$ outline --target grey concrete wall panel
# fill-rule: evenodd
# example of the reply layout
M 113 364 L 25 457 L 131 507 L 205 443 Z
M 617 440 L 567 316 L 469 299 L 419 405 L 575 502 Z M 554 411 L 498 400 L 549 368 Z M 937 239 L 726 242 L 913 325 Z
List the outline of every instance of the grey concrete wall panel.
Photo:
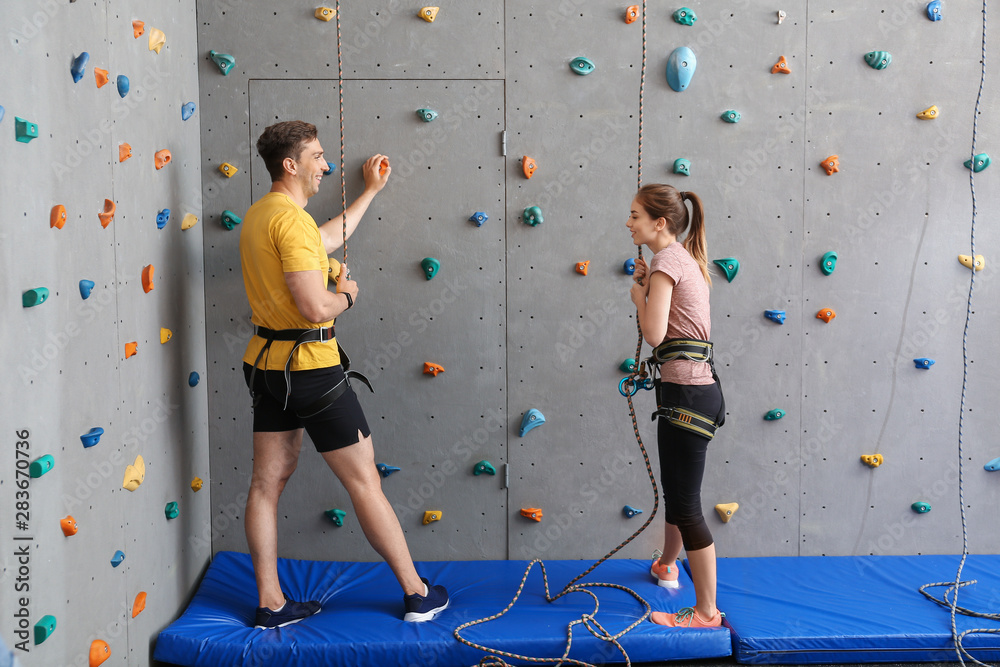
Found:
M 51 472 L 30 482 L 28 529 L 17 528 L 13 511 L 0 518 L 0 535 L 30 537 L 30 625 L 46 614 L 57 616 L 57 632 L 43 644 L 18 653 L 25 665 L 85 663 L 90 641 L 97 636 L 111 644 L 113 664 L 149 664 L 150 640 L 171 620 L 192 589 L 211 551 L 190 549 L 189 533 L 208 516 L 208 494 L 194 495 L 188 485 L 196 474 L 208 480 L 205 386 L 188 387 L 188 372 L 205 370 L 204 311 L 200 227 L 182 234 L 178 226 L 184 209 L 200 214 L 199 124 L 197 115 L 185 124 L 179 115 L 182 102 L 199 99 L 195 57 L 194 7 L 189 3 L 134 3 L 124 12 L 112 3 L 51 3 L 3 7 L 8 65 L 0 76 L 5 117 L 0 251 L 5 273 L 2 334 L 11 373 L 0 418 L 8 428 L 10 462 L 1 475 L 4 507 L 16 508 L 15 433 L 26 429 L 31 459 L 50 453 L 57 463 Z M 20 574 L 11 541 L 4 550 L 0 607 L 9 619 L 19 607 L 15 579 Z M 133 39 L 131 21 L 137 18 L 167 33 L 167 47 L 158 55 L 148 51 L 146 38 Z M 147 459 L 147 480 L 134 494 L 120 488 L 125 467 L 139 452 Z M 14 115 L 39 123 L 39 137 L 28 144 L 14 142 Z M 40 285 L 50 288 L 49 301 L 35 308 L 21 308 L 20 292 Z M 68 70 L 73 58 L 83 50 L 91 54 L 83 80 L 74 84 Z M 96 217 L 107 197 L 118 204 L 114 222 L 104 230 Z M 49 229 L 49 210 L 58 203 L 67 207 L 67 222 L 62 230 Z M 78 437 L 96 425 L 106 430 L 98 446 L 84 450 Z M 153 152 L 169 147 L 175 159 L 164 171 L 154 170 Z M 154 292 L 143 293 L 140 275 L 147 263 L 156 266 Z M 140 589 L 148 592 L 150 606 L 134 620 L 129 612 Z M 78 521 L 79 533 L 64 538 L 58 521 L 69 513 Z M 169 499 L 181 503 L 181 518 L 168 524 L 162 510 Z M 99 90 L 94 84 L 94 66 L 109 70 L 113 82 Z M 156 212 L 165 207 L 175 211 L 168 229 L 155 228 Z M 130 77 L 129 96 L 120 99 L 113 81 L 119 73 Z M 90 298 L 82 301 L 77 283 L 84 278 L 95 282 Z M 126 552 L 126 563 L 113 569 L 109 562 L 116 548 Z M 125 361 L 124 343 L 139 341 L 139 355 Z M 132 158 L 118 163 L 118 144 L 131 143 Z M 1 627 L 5 644 L 17 644 L 12 623 Z M 166 346 L 159 343 L 159 327 L 171 328 L 175 336 Z

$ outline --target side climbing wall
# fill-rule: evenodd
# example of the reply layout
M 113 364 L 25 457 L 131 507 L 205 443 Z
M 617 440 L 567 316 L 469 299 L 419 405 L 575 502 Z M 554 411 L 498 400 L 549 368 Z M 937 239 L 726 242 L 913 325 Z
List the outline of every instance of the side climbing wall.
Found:
M 971 251 L 970 142 L 979 75 L 978 8 L 946 4 L 942 21 L 929 21 L 923 3 L 878 3 L 855 7 L 812 2 L 807 10 L 746 0 L 721 7 L 705 2 L 648 9 L 642 146 L 643 182 L 667 182 L 700 195 L 706 207 L 709 250 L 734 276 L 713 263 L 713 337 L 727 401 L 727 423 L 713 442 L 702 497 L 721 554 L 729 556 L 955 553 L 961 550 L 957 483 L 959 398 L 963 373 L 962 338 L 970 273 L 956 258 Z M 604 2 L 442 4 L 433 23 L 419 18 L 420 4 L 384 0 L 342 10 L 347 200 L 360 194 L 360 162 L 375 151 L 389 154 L 395 172 L 350 243 L 348 260 L 363 296 L 337 328 L 357 367 L 375 377 L 378 394 L 361 396 L 373 427 L 378 461 L 401 468 L 382 482 L 417 558 L 597 558 L 634 531 L 654 508 L 648 478 L 619 389 L 622 362 L 635 355 L 635 321 L 622 264 L 636 253 L 623 226 L 637 179 L 643 22 L 625 22 L 626 5 Z M 250 409 L 239 361 L 251 332 L 239 267 L 237 233 L 218 224 L 224 208 L 241 215 L 269 184 L 252 144 L 271 121 L 301 117 L 317 124 L 329 158 L 339 155 L 336 24 L 315 19 L 312 6 L 199 2 L 208 339 L 213 485 L 213 549 L 246 549 L 241 518 L 251 469 Z M 966 504 L 974 551 L 997 551 L 998 536 L 987 528 L 999 481 L 983 465 L 997 457 L 985 413 L 997 390 L 990 253 L 997 240 L 984 215 L 997 205 L 990 168 L 976 174 L 979 221 L 975 252 L 988 260 L 976 280 L 964 438 Z M 320 559 L 372 559 L 343 492 L 307 444 L 279 512 L 281 555 Z M 687 90 L 675 92 L 665 77 L 671 52 L 686 45 L 698 62 Z M 339 166 L 308 207 L 320 223 L 340 211 Z M 651 393 L 636 396 L 639 430 L 658 470 Z M 989 152 L 998 93 L 987 87 L 975 152 Z M 656 524 L 620 554 L 645 558 L 662 539 Z M 208 58 L 213 49 L 236 61 L 227 75 Z M 441 261 L 439 274 L 426 281 L 420 261 L 429 256 Z M 349 512 L 342 527 L 327 522 L 322 511 L 336 507 Z M 727 524 L 712 509 L 727 502 L 740 506 Z M 490 460 L 498 475 L 473 475 L 478 460 Z M 533 409 L 539 426 L 521 433 L 522 419 Z M 229 179 L 216 169 L 226 161 L 241 169 Z M 444 374 L 422 374 L 425 361 L 443 365 Z M 490 217 L 480 228 L 467 218 L 478 210 Z M 879 454 L 884 463 L 870 468 L 860 458 Z M 417 109 L 437 110 L 437 118 L 422 122 Z M 424 511 L 441 512 L 440 521 L 423 524 Z M 539 522 L 520 510 L 542 510 Z M 839 171 L 825 170 L 836 155 Z
M 195 542 L 209 520 L 209 494 L 191 489 L 193 477 L 209 480 L 208 458 L 202 224 L 182 231 L 185 214 L 201 217 L 200 114 L 182 118 L 183 104 L 199 101 L 193 2 L 6 2 L 0 10 L 5 68 L 0 75 L 0 264 L 3 275 L 0 327 L 6 373 L 0 419 L 4 426 L 3 464 L 0 468 L 0 615 L 0 637 L 21 665 L 87 665 L 91 655 L 110 656 L 105 664 L 149 664 L 152 638 L 173 619 L 190 594 L 210 556 L 210 540 Z M 169 162 L 157 168 L 157 152 L 170 151 Z M 157 217 L 168 208 L 171 216 L 161 229 Z M 168 503 L 177 503 L 177 518 L 167 516 Z

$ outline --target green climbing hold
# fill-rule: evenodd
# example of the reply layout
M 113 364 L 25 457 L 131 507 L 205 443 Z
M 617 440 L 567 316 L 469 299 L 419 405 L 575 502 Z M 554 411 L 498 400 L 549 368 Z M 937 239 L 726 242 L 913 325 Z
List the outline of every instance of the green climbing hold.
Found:
M 674 163 L 673 170 L 674 173 L 687 176 L 690 176 L 690 172 L 691 164 L 689 160 L 685 158 L 677 158 Z
M 50 455 L 44 455 L 31 463 L 29 467 L 29 476 L 32 478 L 39 478 L 54 467 L 54 458 Z
M 689 26 L 693 25 L 696 20 L 697 22 L 697 17 L 694 11 L 686 7 L 682 7 L 673 12 L 673 20 L 679 24 Z
M 778 409 L 772 409 L 765 414 L 764 419 L 767 420 L 779 420 L 785 416 L 785 411 Z
M 496 469 L 488 460 L 483 460 L 475 464 L 473 471 L 474 475 L 488 474 L 489 475 L 496 475 Z
M 237 225 L 242 224 L 242 219 L 230 210 L 224 210 L 221 216 L 221 224 L 228 230 L 232 230 Z
M 976 174 L 986 169 L 991 163 L 991 159 L 989 155 L 985 153 L 982 153 L 977 155 L 972 159 L 965 161 L 964 165 L 968 169 L 972 169 Z
M 835 270 L 838 257 L 838 253 L 835 251 L 830 251 L 825 253 L 822 259 L 821 267 L 820 267 L 823 274 L 828 276 L 832 274 Z
M 438 112 L 432 109 L 424 108 L 420 108 L 416 112 L 421 119 L 425 122 L 430 122 L 434 120 L 438 117 Z
M 51 615 L 45 615 L 34 625 L 34 644 L 37 645 L 43 643 L 54 631 L 56 627 L 56 618 Z
M 712 261 L 721 268 L 727 279 L 727 281 L 731 283 L 738 273 L 740 266 L 739 261 L 735 258 L 728 258 L 716 259 Z
M 536 226 L 544 222 L 543 216 L 540 207 L 536 206 L 530 206 L 532 207 L 525 208 L 522 215 L 524 223 L 532 226 Z
M 432 257 L 426 257 L 421 262 L 421 266 L 427 280 L 431 280 L 438 272 L 440 268 L 440 262 L 436 259 Z
M 570 67 L 572 71 L 579 75 L 588 75 L 594 71 L 596 67 L 594 63 L 589 59 L 579 55 L 570 62 Z
M 722 120 L 728 123 L 738 123 L 741 119 L 741 115 L 738 111 L 730 109 L 724 112 L 721 116 Z
M 15 117 L 15 134 L 17 142 L 27 143 L 38 137 L 38 125 L 19 117 Z
M 179 514 L 179 510 L 178 503 L 171 501 L 166 504 L 164 512 L 167 519 L 169 520 L 177 518 Z
M 22 305 L 26 308 L 38 305 L 46 301 L 49 295 L 49 290 L 44 287 L 39 287 L 27 291 L 22 294 Z
M 339 509 L 330 509 L 323 512 L 325 516 L 338 527 L 343 525 L 343 521 L 346 516 L 346 511 Z
M 914 512 L 921 513 L 921 514 L 931 512 L 931 506 L 929 503 L 922 501 L 917 501 L 919 502 L 914 502 L 911 506 Z
M 633 373 L 637 368 L 637 364 L 636 360 L 632 358 L 628 358 L 620 364 L 619 368 L 622 372 Z
M 214 50 L 210 50 L 210 56 L 213 61 L 219 68 L 223 75 L 228 75 L 235 66 L 235 59 L 232 55 L 219 53 Z
M 892 60 L 891 52 L 883 51 L 873 51 L 868 53 L 863 57 L 868 65 L 877 70 L 882 70 L 889 66 Z

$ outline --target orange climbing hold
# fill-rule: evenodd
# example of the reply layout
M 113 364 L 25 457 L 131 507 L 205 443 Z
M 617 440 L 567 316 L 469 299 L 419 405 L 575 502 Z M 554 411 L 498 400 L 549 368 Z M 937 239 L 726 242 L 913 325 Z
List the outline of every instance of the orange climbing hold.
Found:
M 101 88 L 108 83 L 108 71 L 100 68 L 95 67 L 94 70 L 97 88 Z
M 171 152 L 167 149 L 163 149 L 156 152 L 154 156 L 155 167 L 158 171 L 168 164 L 169 164 L 172 158 Z
M 533 520 L 537 522 L 541 521 L 543 514 L 541 508 L 520 508 L 520 514 L 525 517 Z
M 143 268 L 142 275 L 142 283 L 145 294 L 153 290 L 155 286 L 153 280 L 155 267 L 152 265 L 148 265 Z
M 53 207 L 50 214 L 50 228 L 62 229 L 66 221 L 67 216 L 65 206 L 60 204 Z
M 98 214 L 101 222 L 102 228 L 107 228 L 113 219 L 115 214 L 116 208 L 115 202 L 107 198 L 105 201 L 103 212 Z
M 589 260 L 577 263 L 575 268 L 576 272 L 580 274 L 585 276 L 587 275 L 590 261 Z
M 130 144 L 124 143 L 119 145 L 119 163 L 123 162 L 128 159 L 132 156 L 132 150 Z
M 144 26 L 144 22 L 139 20 L 133 20 L 132 23 L 134 38 L 138 38 L 143 35 L 145 31 Z
M 771 73 L 782 73 L 786 74 L 791 73 L 787 63 L 786 58 L 782 55 L 777 63 L 771 68 Z
M 836 172 L 839 172 L 839 155 L 830 155 L 820 164 L 825 170 L 828 176 Z
M 438 364 L 430 362 L 425 362 L 423 368 L 423 374 L 430 374 L 436 377 L 438 373 L 445 371 L 444 367 Z
M 828 323 L 837 316 L 834 310 L 829 308 L 826 308 L 819 311 L 816 316 L 817 318 L 822 320 L 826 323 Z
M 138 345 L 136 341 L 125 344 L 125 355 L 126 359 L 127 359 L 136 354 Z
M 626 24 L 630 24 L 634 22 L 638 19 L 639 15 L 640 7 L 637 5 L 633 5 L 626 8 L 625 19 Z
M 67 515 L 66 517 L 60 520 L 60 524 L 62 531 L 66 537 L 74 535 L 78 532 L 78 526 L 76 520 L 71 515 Z
M 536 169 L 536 161 L 532 157 L 525 155 L 522 159 L 522 164 L 523 172 L 526 178 L 530 179 L 533 175 Z
M 147 593 L 144 591 L 138 593 L 134 601 L 132 611 L 132 618 L 136 618 L 145 608 L 146 604 Z
M 390 167 L 388 158 L 383 158 L 380 163 L 379 170 L 379 175 L 381 176 L 385 175 L 386 171 Z
M 98 667 L 105 662 L 109 658 L 111 654 L 109 645 L 104 640 L 93 640 L 89 653 L 89 667 Z

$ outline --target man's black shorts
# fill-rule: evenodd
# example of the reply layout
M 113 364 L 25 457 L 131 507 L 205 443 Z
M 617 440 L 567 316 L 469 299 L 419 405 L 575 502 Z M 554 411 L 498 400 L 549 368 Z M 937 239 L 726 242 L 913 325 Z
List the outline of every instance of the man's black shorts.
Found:
M 282 370 L 263 371 L 258 369 L 254 377 L 253 391 L 256 404 L 253 410 L 253 432 L 280 432 L 293 430 L 304 427 L 312 440 L 318 452 L 327 452 L 357 443 L 359 430 L 365 438 L 370 435 L 370 430 L 356 395 L 350 387 L 331 405 L 321 412 L 305 419 L 300 418 L 295 412 L 311 405 L 339 383 L 345 380 L 344 370 L 340 364 L 332 367 L 291 372 L 292 393 L 288 400 L 288 410 L 284 409 L 286 386 Z M 244 362 L 245 381 L 249 387 L 253 366 Z

